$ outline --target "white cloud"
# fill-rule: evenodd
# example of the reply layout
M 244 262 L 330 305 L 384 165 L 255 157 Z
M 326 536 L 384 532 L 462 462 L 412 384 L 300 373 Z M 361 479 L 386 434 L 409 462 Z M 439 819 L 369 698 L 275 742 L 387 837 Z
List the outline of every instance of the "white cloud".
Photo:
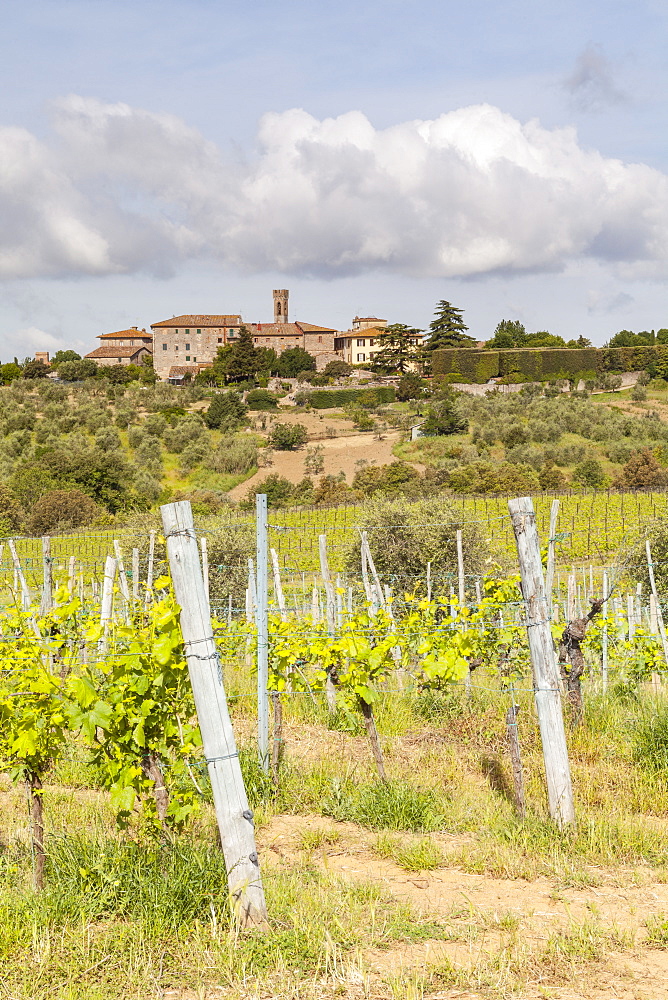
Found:
M 183 260 L 206 256 L 249 272 L 274 271 L 330 277 L 380 271 L 409 275 L 447 277 L 557 270 L 590 257 L 637 276 L 665 277 L 668 269 L 668 176 L 643 164 L 627 164 L 581 147 L 574 129 L 544 129 L 536 120 L 523 124 L 489 104 L 462 108 L 430 121 L 409 121 L 378 131 L 360 111 L 320 121 L 301 110 L 263 116 L 256 154 L 246 163 L 235 161 L 178 118 L 72 96 L 55 106 L 55 138 L 46 145 L 22 129 L 0 129 L 0 213 L 6 221 L 0 232 L 0 277 L 58 274 L 169 273 Z

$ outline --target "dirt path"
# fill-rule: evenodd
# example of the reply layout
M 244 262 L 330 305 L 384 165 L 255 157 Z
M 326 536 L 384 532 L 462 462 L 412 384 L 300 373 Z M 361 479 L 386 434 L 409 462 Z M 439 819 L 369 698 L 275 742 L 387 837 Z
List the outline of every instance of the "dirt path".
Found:
M 434 835 L 446 858 L 442 867 L 428 872 L 410 873 L 373 851 L 376 836 L 348 823 L 335 823 L 319 817 L 278 816 L 259 835 L 267 869 L 304 854 L 333 874 L 353 881 L 378 883 L 384 895 L 409 904 L 421 919 L 444 923 L 450 932 L 437 939 L 405 943 L 386 949 L 368 949 L 362 957 L 361 973 L 383 981 L 447 969 L 449 977 L 469 979 L 468 989 L 428 990 L 419 995 L 426 1000 L 478 1000 L 494 996 L 512 996 L 529 1000 L 664 1000 L 668 995 L 668 951 L 647 946 L 646 922 L 658 914 L 668 913 L 668 884 L 651 881 L 651 872 L 595 870 L 599 884 L 585 889 L 565 888 L 544 877 L 533 880 L 503 879 L 467 873 L 447 865 L 448 853 L 460 852 L 467 838 Z M 528 981 L 520 993 L 473 988 L 474 983 L 510 960 L 511 953 L 521 952 L 529 966 L 534 962 L 537 982 Z M 304 852 L 305 831 L 324 830 L 329 841 L 318 849 Z M 559 940 L 567 941 L 570 934 L 584 954 L 559 955 Z M 554 969 L 550 975 L 539 966 L 555 941 Z M 352 987 L 339 996 L 397 996 L 393 993 L 357 993 Z M 598 951 L 582 946 L 589 934 L 594 942 L 597 933 L 603 943 Z
M 370 433 L 358 434 L 342 437 L 325 439 L 309 442 L 310 447 L 320 445 L 323 449 L 324 475 L 337 475 L 343 471 L 349 484 L 362 461 L 382 465 L 395 460 L 391 450 L 400 438 L 400 431 L 388 431 L 379 441 Z M 271 473 L 277 473 L 295 484 L 305 477 L 304 461 L 306 456 L 306 448 L 296 452 L 274 451 L 272 467 L 260 469 L 257 474 L 231 490 L 229 494 L 233 500 L 238 501 L 261 480 Z

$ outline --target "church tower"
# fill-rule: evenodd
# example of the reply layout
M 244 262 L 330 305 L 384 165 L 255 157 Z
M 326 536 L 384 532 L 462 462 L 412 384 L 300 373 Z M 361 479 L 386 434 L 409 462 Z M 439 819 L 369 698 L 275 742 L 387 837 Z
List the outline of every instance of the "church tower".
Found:
M 288 304 L 289 292 L 285 289 L 273 291 L 274 309 L 274 323 L 288 323 Z

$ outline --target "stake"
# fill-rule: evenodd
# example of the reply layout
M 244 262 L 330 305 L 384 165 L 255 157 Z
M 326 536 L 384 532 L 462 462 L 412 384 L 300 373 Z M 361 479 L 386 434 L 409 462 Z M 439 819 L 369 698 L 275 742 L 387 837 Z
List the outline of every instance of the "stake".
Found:
M 524 820 L 526 813 L 523 772 L 517 722 L 517 717 L 519 710 L 519 706 L 513 703 L 507 710 L 506 717 L 507 737 L 512 766 L 514 789 L 515 807 L 519 816 Z
M 650 542 L 646 539 L 646 553 L 649 577 L 651 590 L 656 604 L 658 627 L 667 666 L 668 664 L 668 643 L 662 609 L 658 598 L 651 552 Z
M 16 581 L 20 586 L 22 597 L 22 609 L 25 611 L 29 610 L 31 603 L 31 597 L 29 589 L 25 579 L 21 565 L 15 546 L 14 540 L 10 538 L 8 544 L 13 561 Z M 15 585 L 15 590 L 19 588 Z
M 76 563 L 76 558 L 73 554 L 69 559 L 68 566 L 68 590 L 71 596 L 72 596 L 74 588 L 74 583 Z
M 43 583 L 40 612 L 43 615 L 47 613 L 53 608 L 52 583 L 52 569 L 51 546 L 51 540 L 50 536 L 42 536 L 42 543 Z
M 331 580 L 327 554 L 327 540 L 325 534 L 320 534 L 319 539 L 319 555 L 321 571 L 324 583 L 326 596 L 326 617 L 329 634 L 333 637 L 336 629 L 336 607 L 334 587 Z M 327 675 L 325 692 L 329 712 L 336 712 L 336 692 L 331 676 Z
M 546 575 L 546 592 L 548 607 L 548 614 L 550 618 L 552 617 L 553 605 L 552 607 L 555 564 L 556 540 L 556 531 L 560 499 L 553 499 L 551 506 L 549 528 L 548 551 Z
M 281 619 L 284 622 L 287 618 L 285 600 L 281 582 L 278 555 L 275 549 L 271 547 L 270 552 L 272 564 L 274 587 L 275 596 Z
M 156 531 L 151 529 L 149 539 L 149 549 L 147 573 L 147 580 L 146 584 L 147 588 L 145 603 L 147 604 L 151 601 L 152 593 L 154 566 L 155 540 Z
M 608 637 L 607 614 L 606 609 L 606 617 L 604 621 L 602 632 L 602 680 L 603 692 L 607 691 L 608 683 Z M 605 570 L 603 572 L 603 597 L 606 602 L 608 598 L 608 576 Z
M 267 498 L 266 494 L 257 494 L 256 499 L 256 549 L 257 571 L 256 608 L 258 726 L 258 750 L 260 765 L 265 772 L 269 773 L 269 718 L 268 685 L 268 549 Z
M 215 809 L 228 876 L 229 890 L 235 916 L 241 928 L 267 928 L 267 913 L 253 828 L 253 815 L 249 807 L 227 704 L 218 653 L 213 635 L 210 614 L 203 581 L 190 502 L 184 501 L 166 505 L 161 508 L 169 561 L 176 599 L 181 608 L 181 626 L 188 665 L 213 795 Z
M 534 677 L 534 692 L 543 749 L 550 814 L 559 827 L 575 824 L 575 817 L 570 770 L 559 687 L 559 678 L 548 616 L 536 520 L 531 497 L 508 500 L 518 554 L 526 616 L 528 637 Z
M 132 550 L 132 594 L 133 602 L 136 603 L 139 598 L 139 580 L 140 570 L 139 549 L 135 546 Z
M 121 593 L 124 600 L 128 605 L 130 600 L 130 595 L 127 578 L 124 566 L 122 553 L 119 541 L 117 540 L 113 540 L 114 553 L 116 558 L 119 577 L 119 584 Z
M 200 539 L 202 566 L 202 570 L 207 600 L 210 604 L 210 592 L 209 569 L 207 541 L 206 537 L 202 536 Z
M 100 615 L 100 621 L 103 631 L 103 636 L 100 641 L 99 646 L 100 654 L 104 656 L 107 650 L 107 635 L 112 616 L 113 602 L 113 585 L 117 566 L 116 561 L 112 556 L 107 556 L 105 562 Z

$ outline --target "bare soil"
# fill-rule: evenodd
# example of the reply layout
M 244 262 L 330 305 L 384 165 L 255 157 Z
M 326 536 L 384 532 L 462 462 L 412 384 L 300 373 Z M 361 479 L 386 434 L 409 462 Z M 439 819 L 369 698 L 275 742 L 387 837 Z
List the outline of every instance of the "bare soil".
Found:
M 668 951 L 647 946 L 646 920 L 660 912 L 668 912 L 668 885 L 651 881 L 650 873 L 596 870 L 598 885 L 584 889 L 564 888 L 543 877 L 530 881 L 469 874 L 447 864 L 448 854 L 459 853 L 467 838 L 433 835 L 444 852 L 444 866 L 429 872 L 408 872 L 373 851 L 375 836 L 352 824 L 324 820 L 318 816 L 277 816 L 259 834 L 264 867 L 268 871 L 303 852 L 304 831 L 324 830 L 330 842 L 310 853 L 313 861 L 344 880 L 378 883 L 384 895 L 409 904 L 423 919 L 445 922 L 452 927 L 452 939 L 409 942 L 387 949 L 369 949 L 362 955 L 356 969 L 364 984 L 340 984 L 338 993 L 323 990 L 321 996 L 392 998 L 399 995 L 388 990 L 387 981 L 433 972 L 440 967 L 470 975 L 472 982 L 468 989 L 425 990 L 418 995 L 425 1000 L 480 1000 L 494 996 L 513 996 L 533 1000 L 664 1000 L 668 995 Z M 472 988 L 481 962 L 493 968 L 502 964 L 510 943 L 520 941 L 531 964 L 531 954 L 544 952 L 549 940 L 578 926 L 595 926 L 615 935 L 616 947 L 595 959 L 573 965 L 570 974 L 561 967 L 551 973 L 537 963 L 535 983 L 530 981 L 521 993 Z

